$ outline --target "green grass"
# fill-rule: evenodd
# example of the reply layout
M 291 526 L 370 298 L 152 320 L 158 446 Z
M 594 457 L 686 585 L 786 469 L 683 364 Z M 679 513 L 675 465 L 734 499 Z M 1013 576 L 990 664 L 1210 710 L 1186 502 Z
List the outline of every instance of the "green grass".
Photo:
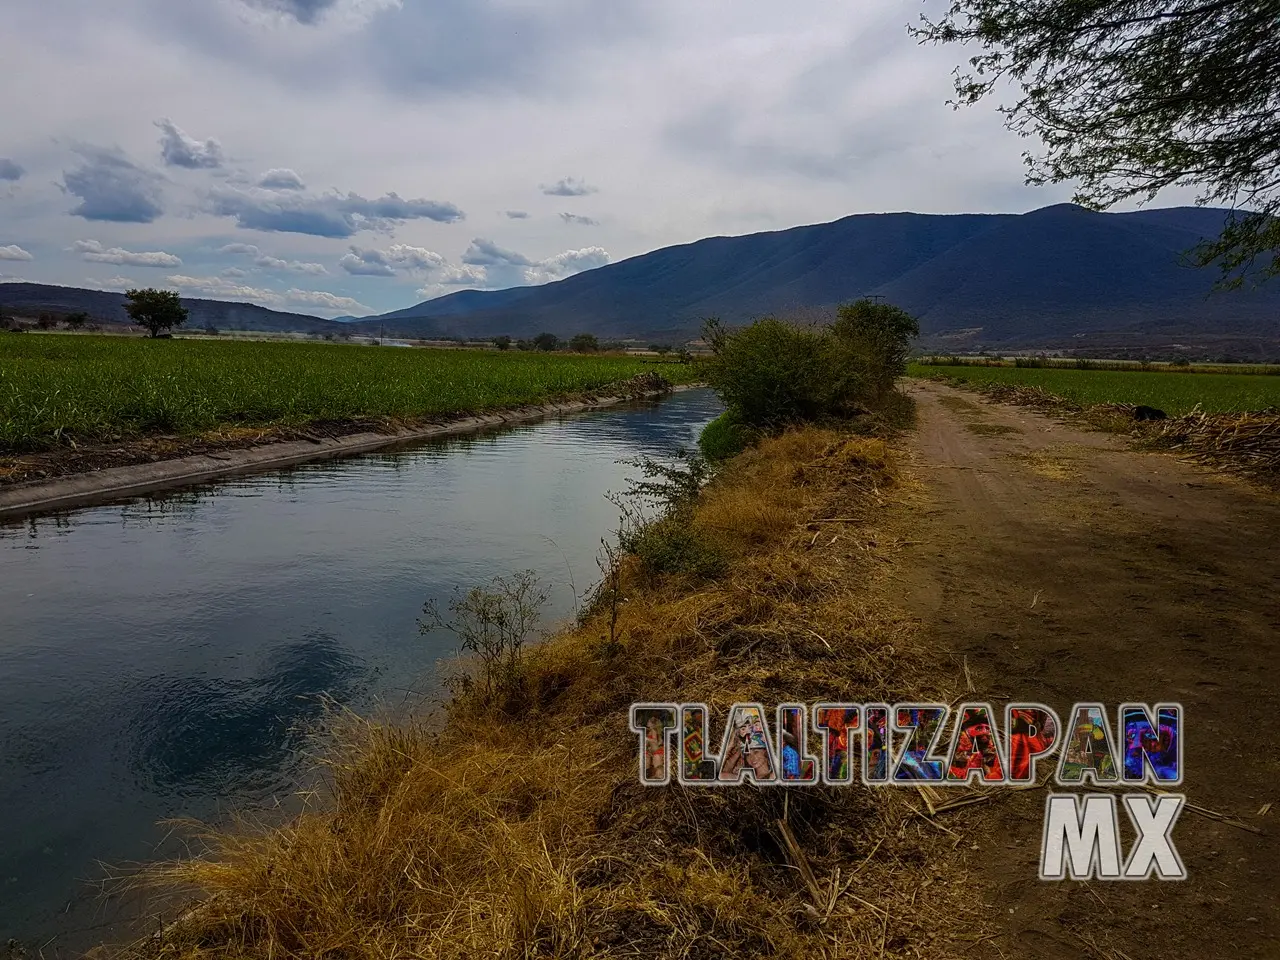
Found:
M 90 442 L 156 433 L 189 434 L 229 424 L 291 424 L 376 417 L 408 418 L 502 409 L 592 389 L 647 371 L 658 371 L 675 383 L 694 379 L 693 367 L 641 358 L 317 344 L 142 339 L 90 336 L 0 335 L 0 452 L 42 450 L 70 440 Z
M 1134 371 L 928 365 L 913 364 L 908 371 L 913 376 L 945 375 L 977 384 L 994 383 L 1041 387 L 1052 393 L 1084 405 L 1107 403 L 1124 403 L 1153 406 L 1173 415 L 1185 414 L 1197 407 L 1207 412 L 1234 412 L 1259 410 L 1280 405 L 1280 378 L 1242 374 L 1145 372 Z

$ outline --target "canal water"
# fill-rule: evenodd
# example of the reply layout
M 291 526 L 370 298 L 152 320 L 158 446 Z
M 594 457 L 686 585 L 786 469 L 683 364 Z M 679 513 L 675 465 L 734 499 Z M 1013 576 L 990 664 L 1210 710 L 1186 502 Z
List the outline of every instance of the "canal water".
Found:
M 412 708 L 432 695 L 435 664 L 455 651 L 449 634 L 420 635 L 416 622 L 427 599 L 444 607 L 454 592 L 527 568 L 536 571 L 552 595 L 544 618 L 563 621 L 599 576 L 599 540 L 616 526 L 617 510 L 604 495 L 622 491 L 637 469 L 619 461 L 686 448 L 721 408 L 711 392 L 696 389 L 657 403 L 635 404 L 393 451 L 307 465 L 104 507 L 0 525 L 0 946 L 12 938 L 52 956 L 120 937 L 145 907 L 134 897 L 101 897 L 100 886 L 110 872 L 178 850 L 160 821 L 183 817 L 216 821 L 233 811 L 286 805 L 315 764 L 304 752 L 306 725 L 320 716 L 324 696 L 365 711 Z

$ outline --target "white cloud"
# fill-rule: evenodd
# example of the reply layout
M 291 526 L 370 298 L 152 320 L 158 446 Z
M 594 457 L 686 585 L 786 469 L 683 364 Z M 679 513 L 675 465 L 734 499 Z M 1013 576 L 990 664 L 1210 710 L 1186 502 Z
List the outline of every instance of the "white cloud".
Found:
M 221 145 L 215 138 L 201 142 L 190 137 L 167 118 L 155 121 L 155 126 L 161 129 L 161 154 L 166 165 L 175 166 L 191 169 L 216 169 L 223 166 L 225 159 Z
M 354 246 L 349 247 L 350 252 L 341 258 L 339 265 L 350 274 L 360 276 L 392 277 L 396 275 L 398 267 L 413 272 L 437 270 L 447 266 L 447 260 L 439 254 L 425 248 L 402 244 L 394 244 L 384 251 Z
M 221 246 L 217 252 L 226 254 L 241 255 L 252 257 L 254 265 L 265 269 L 289 271 L 313 275 L 327 275 L 328 271 L 321 263 L 292 260 L 287 260 L 263 253 L 257 245 L 237 242 Z M 242 270 L 241 275 L 245 275 Z
M 35 259 L 28 251 L 15 244 L 0 246 L 0 260 L 7 261 L 31 261 Z
M 182 261 L 178 256 L 161 251 L 147 252 L 132 252 L 119 247 L 105 248 L 97 240 L 77 240 L 68 248 L 73 252 L 80 253 L 83 261 L 132 266 L 167 268 L 182 266 Z
M 165 280 L 185 294 L 216 299 L 250 302 L 273 309 L 285 311 L 308 309 L 334 315 L 366 315 L 376 311 L 355 299 L 326 292 L 291 288 L 285 291 L 250 286 L 225 277 L 199 277 L 183 275 L 170 275 Z
M 447 264 L 428 272 L 428 281 L 418 292 L 419 296 L 429 299 L 445 294 L 459 287 L 470 287 L 478 289 L 498 289 L 547 283 L 607 264 L 611 259 L 607 251 L 598 246 L 566 251 L 542 260 L 535 261 L 517 252 L 503 248 L 485 238 L 475 238 L 462 257 L 463 263 L 459 266 Z
M 147 286 L 129 278 L 118 276 L 105 280 L 94 278 L 87 278 L 80 282 L 87 288 L 117 291 L 121 291 Z
M 564 223 L 571 224 L 594 226 L 599 225 L 599 221 L 590 217 L 566 212 L 562 212 L 559 216 Z
M 257 182 L 258 186 L 266 189 L 279 190 L 305 190 L 305 185 L 300 176 L 293 170 L 286 168 L 275 168 L 265 172 Z

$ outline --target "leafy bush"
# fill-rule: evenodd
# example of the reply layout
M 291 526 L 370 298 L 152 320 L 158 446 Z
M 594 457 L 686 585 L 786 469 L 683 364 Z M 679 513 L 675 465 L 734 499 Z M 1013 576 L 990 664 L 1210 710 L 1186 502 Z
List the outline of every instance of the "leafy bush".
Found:
M 576 352 L 596 352 L 599 348 L 599 344 L 597 339 L 593 334 L 587 333 L 574 335 L 569 342 L 569 350 Z
M 904 310 L 892 304 L 865 298 L 840 306 L 831 329 L 832 333 L 847 345 L 860 360 L 864 387 L 870 399 L 878 399 L 891 391 L 897 378 L 905 375 L 911 342 L 919 333 L 918 321 Z
M 727 565 L 727 558 L 705 534 L 692 526 L 689 511 L 674 512 L 644 526 L 624 547 L 639 559 L 642 569 L 651 574 L 687 574 L 702 578 L 713 578 L 723 573 Z
M 768 430 L 839 415 L 856 404 L 862 385 L 856 360 L 846 343 L 823 328 L 803 327 L 769 316 L 737 330 L 728 330 L 717 320 L 709 320 L 703 333 L 714 354 L 704 367 L 707 379 L 736 418 L 744 425 Z
M 729 459 L 746 449 L 750 441 L 750 431 L 737 420 L 733 413 L 726 411 L 706 426 L 699 437 L 699 447 L 706 460 L 717 462 Z

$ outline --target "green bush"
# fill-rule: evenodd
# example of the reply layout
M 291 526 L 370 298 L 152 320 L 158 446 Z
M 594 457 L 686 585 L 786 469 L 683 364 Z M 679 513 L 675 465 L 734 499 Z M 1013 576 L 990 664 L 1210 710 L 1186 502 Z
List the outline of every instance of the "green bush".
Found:
M 721 551 L 701 533 L 694 528 L 688 511 L 681 509 L 645 525 L 624 547 L 638 558 L 645 571 L 654 574 L 688 574 L 702 578 L 713 578 L 722 574 L 727 567 L 727 559 Z
M 855 404 L 862 387 L 858 361 L 848 346 L 824 328 L 802 327 L 768 316 L 740 329 L 729 330 L 715 320 L 708 321 L 703 333 L 714 354 L 703 366 L 708 380 L 737 420 L 746 426 L 769 430 L 782 428 L 791 423 L 820 420 L 843 413 Z
M 713 462 L 726 460 L 745 450 L 750 442 L 750 431 L 738 421 L 730 411 L 726 411 L 706 426 L 699 437 L 699 448 L 706 459 Z
M 904 310 L 892 304 L 864 298 L 839 307 L 831 332 L 859 359 L 866 398 L 873 401 L 885 396 L 893 389 L 895 381 L 906 373 L 911 341 L 919 334 L 918 321 Z

